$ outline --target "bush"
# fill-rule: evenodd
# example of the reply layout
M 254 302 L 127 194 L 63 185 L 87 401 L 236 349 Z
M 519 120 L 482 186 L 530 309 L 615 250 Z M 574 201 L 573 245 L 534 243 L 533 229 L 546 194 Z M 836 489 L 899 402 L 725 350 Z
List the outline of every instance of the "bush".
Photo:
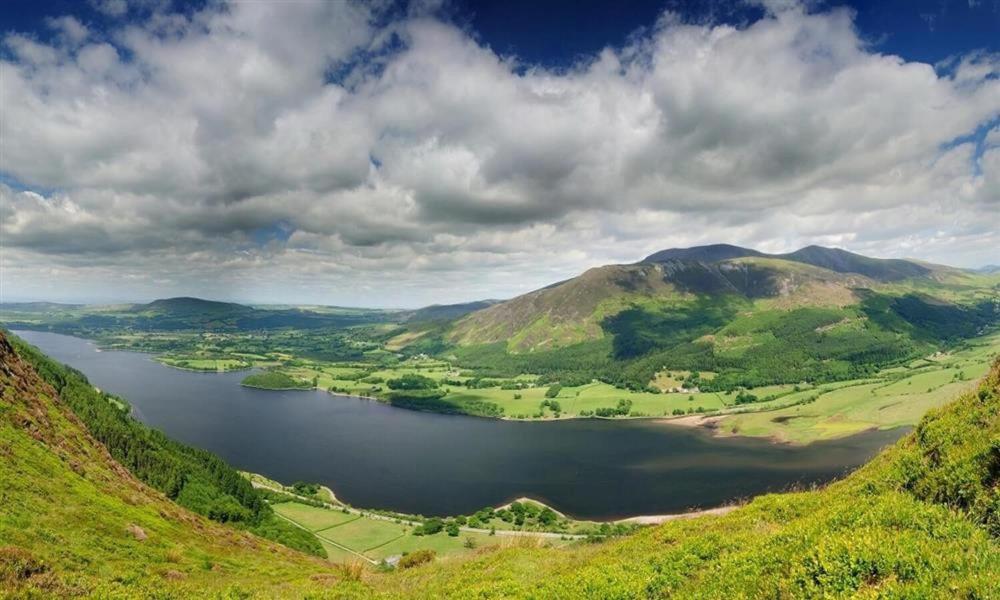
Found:
M 389 379 L 386 383 L 389 388 L 393 390 L 431 390 L 438 387 L 438 383 L 434 380 L 425 376 L 414 374 L 406 374 L 398 378 Z
M 413 534 L 418 536 L 427 535 L 433 535 L 442 531 L 444 527 L 444 523 L 442 519 L 433 516 L 432 518 L 428 519 L 414 530 Z
M 422 549 L 405 555 L 399 560 L 398 567 L 405 569 L 411 568 L 431 562 L 436 558 L 436 551 L 426 549 Z
M 552 384 L 547 390 L 545 394 L 545 398 L 553 398 L 557 397 L 560 392 L 563 386 L 559 384 Z
M 320 489 L 319 485 L 315 483 L 300 482 L 293 483 L 293 489 L 295 493 L 306 496 L 312 496 L 318 494 Z

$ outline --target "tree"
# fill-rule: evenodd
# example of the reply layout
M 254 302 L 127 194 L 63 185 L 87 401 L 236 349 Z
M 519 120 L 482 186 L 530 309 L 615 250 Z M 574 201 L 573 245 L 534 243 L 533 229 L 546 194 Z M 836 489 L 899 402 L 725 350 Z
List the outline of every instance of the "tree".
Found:
M 557 397 L 560 392 L 562 388 L 562 385 L 557 383 L 550 386 L 547 390 L 545 394 L 545 398 L 553 398 Z
M 444 527 L 444 522 L 439 517 L 433 517 L 428 519 L 414 530 L 414 535 L 433 535 L 440 532 Z
M 538 521 L 544 526 L 549 526 L 555 523 L 558 519 L 558 515 L 549 507 L 544 507 L 538 515 Z
M 437 388 L 438 385 L 436 381 L 428 377 L 416 374 L 405 374 L 398 378 L 389 379 L 386 383 L 389 388 L 395 390 L 428 390 Z

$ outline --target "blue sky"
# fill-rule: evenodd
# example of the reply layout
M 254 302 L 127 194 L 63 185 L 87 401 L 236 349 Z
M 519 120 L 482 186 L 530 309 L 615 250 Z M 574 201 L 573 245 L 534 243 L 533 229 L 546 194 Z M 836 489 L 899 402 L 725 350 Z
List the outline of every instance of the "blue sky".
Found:
M 761 18 L 764 8 L 752 3 L 693 0 L 632 0 L 624 3 L 593 0 L 506 0 L 502 1 L 453 1 L 444 5 L 441 15 L 467 27 L 499 53 L 517 55 L 526 62 L 551 66 L 567 65 L 608 45 L 619 46 L 624 44 L 628 35 L 651 24 L 665 10 L 671 10 L 693 20 L 711 19 L 738 25 Z M 878 51 L 933 64 L 954 55 L 980 49 L 996 52 L 1000 49 L 1000 0 L 877 0 L 842 2 L 814 2 L 816 11 L 832 7 L 848 7 L 856 13 L 856 24 L 862 34 Z M 46 38 L 52 31 L 43 23 L 46 17 L 75 14 L 85 23 L 98 26 L 114 20 L 95 8 L 93 4 L 76 0 L 6 0 L 0 22 L 4 30 L 29 31 Z M 172 6 L 184 12 L 203 8 L 207 2 L 175 2 Z M 400 2 L 395 11 L 404 13 L 407 5 Z
M 81 301 L 145 300 L 169 295 L 194 295 L 237 301 L 384 306 L 409 306 L 514 296 L 602 264 L 633 261 L 662 248 L 726 242 L 778 253 L 815 243 L 878 256 L 915 258 L 968 267 L 1000 262 L 1000 0 L 831 3 L 770 0 L 763 2 L 443 2 L 425 0 L 387 5 L 340 2 L 171 2 L 166 0 L 6 1 L 0 14 L 0 53 L 3 144 L 0 148 L 0 216 L 4 245 L 0 298 Z

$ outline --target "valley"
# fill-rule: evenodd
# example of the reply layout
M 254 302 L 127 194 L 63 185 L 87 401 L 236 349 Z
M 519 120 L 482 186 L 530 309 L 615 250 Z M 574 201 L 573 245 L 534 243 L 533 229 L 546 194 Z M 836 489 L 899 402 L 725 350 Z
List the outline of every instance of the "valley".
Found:
M 89 306 L 45 304 L 3 305 L 0 318 L 8 327 L 65 333 L 94 339 L 103 348 L 148 352 L 166 366 L 200 372 L 245 371 L 243 384 L 264 389 L 316 389 L 337 395 L 369 398 L 411 410 L 525 421 L 655 418 L 708 426 L 719 436 L 751 436 L 798 444 L 913 424 L 925 410 L 941 403 L 982 374 L 1000 347 L 995 331 L 1000 318 L 1000 275 L 903 260 L 876 259 L 829 248 L 811 247 L 778 256 L 733 246 L 717 245 L 660 251 L 633 265 L 609 265 L 507 301 L 487 301 L 413 310 L 251 306 L 179 297 L 140 305 Z
M 718 597 L 732 594 L 818 596 L 834 588 L 848 595 L 867 594 L 873 584 L 891 595 L 922 597 L 995 597 L 1000 563 L 996 544 L 997 524 L 989 499 L 996 489 L 997 402 L 1000 397 L 1000 362 L 975 386 L 941 409 L 931 411 L 911 434 L 851 475 L 822 489 L 765 495 L 730 511 L 643 528 L 620 539 L 603 538 L 591 543 L 539 537 L 514 537 L 505 542 L 446 532 L 413 537 L 417 526 L 324 506 L 333 496 L 306 484 L 288 489 L 270 480 L 236 473 L 212 457 L 134 428 L 126 438 L 140 445 L 154 444 L 175 457 L 189 456 L 183 467 L 205 494 L 218 494 L 216 502 L 236 492 L 247 506 L 263 498 L 276 519 L 314 537 L 322 560 L 249 534 L 238 521 L 225 526 L 195 513 L 205 508 L 182 490 L 167 493 L 166 470 L 147 470 L 108 435 L 123 414 L 112 396 L 81 386 L 78 377 L 18 343 L 23 360 L 0 333 L 0 439 L 4 508 L 0 513 L 0 592 L 17 596 L 186 597 L 190 596 L 360 598 L 457 597 L 503 593 L 517 597 L 661 596 Z M 290 497 L 279 501 L 267 492 L 245 493 L 245 478 Z M 377 568 L 369 563 L 390 551 L 399 560 Z M 218 376 L 175 371 L 180 376 L 213 378 Z M 201 469 L 213 463 L 214 477 Z M 490 518 L 480 510 L 475 519 Z
M 408 410 L 386 403 L 330 394 L 324 390 L 265 390 L 239 385 L 246 373 L 202 373 L 170 368 L 141 353 L 100 349 L 87 340 L 58 334 L 17 330 L 16 334 L 55 360 L 68 364 L 141 422 L 182 443 L 211 452 L 242 470 L 259 473 L 279 482 L 315 482 L 334 490 L 339 501 L 368 510 L 390 510 L 402 514 L 445 517 L 472 514 L 488 506 L 496 507 L 527 496 L 580 521 L 612 521 L 633 516 L 680 513 L 699 508 L 712 508 L 758 494 L 829 481 L 860 464 L 905 433 L 904 428 L 875 431 L 803 445 L 773 444 L 768 439 L 741 437 L 717 438 L 705 429 L 665 425 L 656 419 L 627 418 L 541 419 L 526 422 Z

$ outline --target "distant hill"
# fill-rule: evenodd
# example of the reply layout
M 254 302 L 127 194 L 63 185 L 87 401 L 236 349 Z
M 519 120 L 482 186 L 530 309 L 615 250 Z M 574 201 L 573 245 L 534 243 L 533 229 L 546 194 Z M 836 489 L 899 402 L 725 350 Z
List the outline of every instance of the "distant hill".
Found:
M 46 312 L 60 310 L 70 310 L 80 308 L 84 305 L 78 304 L 69 304 L 50 302 L 15 302 L 13 303 L 0 303 L 0 314 L 4 311 L 33 312 Z
M 64 305 L 48 303 L 9 304 L 0 307 L 0 320 L 10 328 L 41 329 L 73 334 L 88 333 L 103 329 L 119 329 L 123 327 L 147 331 L 174 331 L 191 330 L 224 332 L 284 328 L 311 329 L 386 322 L 400 319 L 399 314 L 375 309 L 350 309 L 330 307 L 301 308 L 295 307 L 252 307 L 236 303 L 215 301 L 192 297 L 175 297 L 156 300 L 142 304 L 114 305 Z
M 235 303 L 215 301 L 192 297 L 175 297 L 164 299 L 158 299 L 146 304 L 137 304 L 132 306 L 132 312 L 142 313 L 146 312 L 181 316 L 198 315 L 229 315 L 250 313 L 255 310 L 251 307 Z
M 402 321 L 408 323 L 419 323 L 433 321 L 451 320 L 496 304 L 501 301 L 489 299 L 480 301 L 443 305 L 433 305 L 410 311 L 405 311 L 401 316 Z
M 977 272 L 985 274 L 996 274 L 1000 273 L 1000 265 L 987 265 L 974 270 Z

